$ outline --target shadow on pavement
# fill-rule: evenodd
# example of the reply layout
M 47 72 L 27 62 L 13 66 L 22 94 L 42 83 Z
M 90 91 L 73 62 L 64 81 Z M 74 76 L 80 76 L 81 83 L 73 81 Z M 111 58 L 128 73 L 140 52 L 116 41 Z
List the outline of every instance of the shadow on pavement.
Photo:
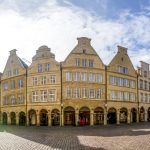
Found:
M 54 149 L 59 149 L 64 150 L 68 149 L 69 150 L 73 149 L 76 150 L 84 149 L 88 150 L 104 150 L 104 148 L 97 148 L 88 146 L 88 142 L 87 144 L 85 140 L 86 145 L 83 145 L 79 138 L 79 137 L 92 136 L 108 137 L 123 136 L 134 136 L 145 135 L 150 134 L 150 123 L 148 122 L 146 123 L 142 123 L 127 125 L 114 125 L 100 126 L 88 127 L 90 126 L 82 127 L 33 127 L 13 126 L 5 126 L 1 125 L 0 128 L 0 132 L 6 132 L 31 141 L 45 145 L 46 145 Z

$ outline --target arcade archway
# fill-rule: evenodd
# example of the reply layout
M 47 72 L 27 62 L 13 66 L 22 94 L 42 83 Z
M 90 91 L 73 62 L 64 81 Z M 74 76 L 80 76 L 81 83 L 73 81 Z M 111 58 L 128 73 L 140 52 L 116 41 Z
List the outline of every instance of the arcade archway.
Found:
M 116 115 L 116 109 L 114 108 L 110 108 L 108 111 L 108 115 L 107 116 L 108 120 L 108 124 L 116 124 L 117 120 Z
M 29 125 L 33 126 L 37 124 L 36 111 L 32 109 L 32 110 L 29 111 Z
M 104 112 L 103 108 L 99 107 L 97 107 L 96 109 L 95 107 L 94 114 L 94 125 L 97 125 L 104 124 Z
M 82 107 L 81 109 L 80 107 L 79 114 L 79 124 L 82 125 L 90 125 L 90 109 L 87 107 Z
M 57 109 L 53 109 L 51 113 L 52 125 L 53 126 L 59 126 L 60 124 L 60 111 Z
M 64 124 L 67 125 L 75 125 L 75 109 L 73 107 L 69 106 L 65 108 L 64 111 Z
M 40 126 L 48 126 L 48 114 L 47 110 L 43 109 L 40 111 Z
M 127 112 L 128 113 L 126 108 L 121 108 L 120 111 L 120 123 L 127 123 L 127 114 L 128 116 Z

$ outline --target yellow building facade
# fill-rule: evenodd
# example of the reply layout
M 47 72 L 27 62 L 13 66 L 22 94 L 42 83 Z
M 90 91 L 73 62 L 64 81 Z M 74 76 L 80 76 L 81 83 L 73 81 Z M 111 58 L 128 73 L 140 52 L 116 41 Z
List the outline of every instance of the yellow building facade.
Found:
M 43 126 L 59 125 L 61 124 L 60 119 L 61 105 L 61 80 L 60 63 L 58 63 L 55 59 L 55 55 L 49 50 L 51 49 L 46 46 L 42 46 L 36 51 L 36 55 L 32 58 L 32 62 L 28 69 L 27 90 L 27 104 L 28 102 L 27 109 L 28 116 L 27 119 L 27 125 L 39 125 Z
M 1 79 L 1 117 L 3 124 L 21 125 L 25 125 L 26 121 L 26 108 L 27 102 L 26 104 L 27 94 L 27 72 L 27 68 L 28 66 L 17 56 L 16 51 L 15 49 L 10 51 L 10 55 L 8 59 L 3 73 Z
M 101 125 L 126 123 L 130 123 L 142 121 L 150 121 L 150 103 L 149 98 L 150 96 L 149 65 L 143 62 L 136 72 L 127 52 L 127 48 L 118 46 L 118 51 L 108 65 L 104 65 L 100 57 L 91 45 L 91 39 L 84 37 L 82 37 L 77 39 L 77 44 L 64 61 L 60 63 L 55 60 L 55 56 L 47 46 L 43 46 L 39 47 L 32 59 L 30 66 L 27 66 L 17 55 L 15 50 L 11 51 L 1 78 L 1 123 L 5 124 L 20 125 L 54 126 L 74 125 L 75 126 L 82 125 L 80 126 L 89 125 Z

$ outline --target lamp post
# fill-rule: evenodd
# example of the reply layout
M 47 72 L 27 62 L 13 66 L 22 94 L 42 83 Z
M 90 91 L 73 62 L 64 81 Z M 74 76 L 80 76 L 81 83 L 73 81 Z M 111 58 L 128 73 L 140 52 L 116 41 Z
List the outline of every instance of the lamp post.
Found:
M 62 101 L 61 106 L 61 126 L 65 125 L 64 124 L 63 121 L 64 118 L 63 113 L 63 109 L 64 105 Z

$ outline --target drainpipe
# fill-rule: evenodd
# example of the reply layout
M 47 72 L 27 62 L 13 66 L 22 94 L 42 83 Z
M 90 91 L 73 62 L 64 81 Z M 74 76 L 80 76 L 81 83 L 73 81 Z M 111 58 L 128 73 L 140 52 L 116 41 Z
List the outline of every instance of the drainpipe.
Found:
M 107 66 L 105 66 L 105 98 L 104 111 L 104 125 L 107 125 Z
M 61 79 L 60 77 L 61 81 L 60 79 L 61 85 L 61 102 L 60 100 L 61 106 L 61 126 L 63 126 L 63 92 L 62 79 L 62 62 L 60 62 L 60 73 Z

